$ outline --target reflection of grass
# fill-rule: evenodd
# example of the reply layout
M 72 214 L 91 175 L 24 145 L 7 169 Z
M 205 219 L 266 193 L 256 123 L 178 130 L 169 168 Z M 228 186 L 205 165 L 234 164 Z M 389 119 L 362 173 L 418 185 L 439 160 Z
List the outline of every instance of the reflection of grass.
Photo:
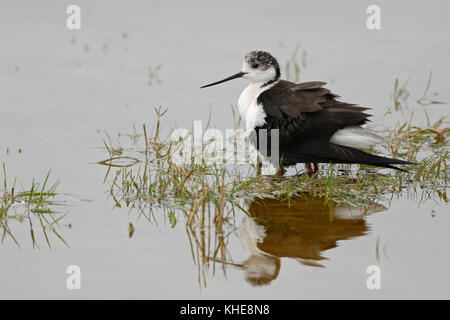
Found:
M 120 147 L 120 153 L 110 139 L 105 142 L 108 158 L 98 163 L 108 167 L 107 176 L 112 176 L 110 194 L 118 207 L 125 206 L 132 208 L 147 209 L 149 218 L 153 215 L 152 207 L 165 208 L 169 215 L 170 222 L 173 226 L 177 221 L 173 210 L 177 210 L 185 215 L 187 224 L 202 223 L 206 208 L 213 208 L 216 227 L 220 229 L 225 209 L 228 203 L 239 207 L 242 199 L 261 197 L 271 197 L 289 201 L 292 197 L 306 195 L 333 201 L 338 204 L 347 204 L 355 206 L 365 206 L 370 202 L 388 199 L 394 195 L 403 195 L 414 196 L 420 191 L 447 202 L 446 189 L 449 175 L 448 156 L 448 136 L 449 130 L 443 117 L 431 125 L 423 127 L 414 123 L 414 111 L 404 124 L 398 119 L 396 110 L 402 111 L 402 104 L 395 101 L 404 94 L 396 94 L 394 98 L 394 106 L 389 112 L 394 120 L 394 130 L 382 134 L 389 136 L 389 141 L 382 153 L 409 160 L 418 164 L 408 168 L 410 172 L 400 172 L 361 166 L 357 172 L 352 172 L 349 165 L 322 165 L 322 174 L 311 177 L 304 175 L 294 175 L 282 178 L 275 176 L 255 177 L 250 166 L 228 166 L 203 162 L 199 164 L 176 165 L 172 158 L 178 142 L 160 138 L 162 111 L 157 109 L 157 122 L 153 133 L 149 133 L 144 125 L 142 134 L 136 131 L 134 136 L 142 136 L 144 141 L 142 148 L 136 148 L 134 139 L 131 149 Z M 394 92 L 407 92 L 405 84 L 400 90 L 397 81 Z
M 210 267 L 215 272 L 215 262 L 221 262 L 224 274 L 226 265 L 235 265 L 227 249 L 230 235 L 235 231 L 236 210 L 249 215 L 244 201 L 257 198 L 277 199 L 291 206 L 292 199 L 316 199 L 321 199 L 329 212 L 329 224 L 334 222 L 334 209 L 343 206 L 368 208 L 379 201 L 391 201 L 395 196 L 424 201 L 429 199 L 447 202 L 447 191 L 450 169 L 448 163 L 449 128 L 444 117 L 431 124 L 422 127 L 414 121 L 414 111 L 407 120 L 402 122 L 398 112 L 402 112 L 403 105 L 399 104 L 388 111 L 394 122 L 393 130 L 381 132 L 389 138 L 383 150 L 371 150 L 371 152 L 407 159 L 417 164 L 407 167 L 408 172 L 372 168 L 367 166 L 353 167 L 354 172 L 349 165 L 321 165 L 322 174 L 310 177 L 300 173 L 286 177 L 270 176 L 255 176 L 255 168 L 248 165 L 227 165 L 205 162 L 177 165 L 173 159 L 174 152 L 182 141 L 171 141 L 160 136 L 163 112 L 156 109 L 157 120 L 153 130 L 149 132 L 146 125 L 140 131 L 135 129 L 133 135 L 120 135 L 131 142 L 131 147 L 124 147 L 122 143 L 113 143 L 109 137 L 105 141 L 106 159 L 97 163 L 107 167 L 106 179 L 110 184 L 109 192 L 117 207 L 125 206 L 138 212 L 149 220 L 158 221 L 155 214 L 159 214 L 166 218 L 171 226 L 180 225 L 180 216 L 186 225 L 193 259 L 198 271 L 200 286 L 206 286 L 206 274 Z M 207 150 L 208 142 L 204 142 L 203 151 Z
M 394 107 L 395 111 L 398 111 L 407 106 L 407 101 L 410 95 L 410 94 L 407 89 L 407 84 L 408 86 L 409 79 L 401 85 L 399 84 L 399 80 L 400 79 L 396 78 L 394 84 L 394 89 L 392 94 L 391 97 L 394 103 Z
M 430 97 L 430 93 L 429 92 L 431 85 L 432 75 L 432 71 L 430 71 L 427 83 L 423 94 L 422 97 L 417 100 L 417 103 L 421 105 L 426 106 L 434 104 L 443 104 L 443 102 L 441 101 L 434 100 L 434 99 Z M 432 96 L 436 96 L 439 94 L 436 92 L 432 94 L 434 95 Z
M 442 128 L 445 120 L 442 119 L 426 129 L 411 125 L 403 126 L 391 134 L 392 138 L 388 147 L 394 156 L 408 159 L 417 163 L 408 173 L 382 170 L 376 172 L 365 166 L 356 172 L 343 175 L 338 173 L 350 167 L 345 165 L 322 165 L 325 176 L 315 176 L 311 178 L 305 175 L 295 175 L 281 178 L 274 176 L 256 177 L 252 175 L 243 175 L 239 167 L 232 168 L 217 164 L 209 165 L 205 163 L 179 166 L 172 161 L 172 151 L 175 147 L 175 142 L 161 141 L 157 132 L 152 136 L 148 136 L 144 126 L 145 146 L 142 150 L 123 150 L 121 155 L 116 155 L 113 144 L 107 145 L 109 158 L 98 163 L 108 166 L 108 174 L 114 169 L 110 192 L 117 206 L 157 206 L 184 210 L 190 224 L 207 203 L 216 206 L 218 218 L 223 210 L 223 202 L 235 202 L 242 198 L 263 196 L 280 198 L 289 200 L 293 196 L 308 194 L 342 203 L 357 205 L 363 205 L 367 202 L 383 199 L 386 195 L 414 189 L 418 187 L 433 191 L 445 198 L 449 172 L 448 159 L 448 136 L 449 128 Z M 157 128 L 161 125 L 159 118 Z
M 49 235 L 53 234 L 66 245 L 67 244 L 56 229 L 64 215 L 55 211 L 54 207 L 62 204 L 55 201 L 57 183 L 49 185 L 50 171 L 46 176 L 43 183 L 32 182 L 31 187 L 27 190 L 17 192 L 16 187 L 17 182 L 15 179 L 11 186 L 8 185 L 5 165 L 3 163 L 3 180 L 2 184 L 3 190 L 0 194 L 0 229 L 2 232 L 2 243 L 8 235 L 16 244 L 20 246 L 13 234 L 10 225 L 12 221 L 28 224 L 33 247 L 38 247 L 34 225 L 37 224 L 42 231 L 42 233 L 48 246 L 51 247 Z

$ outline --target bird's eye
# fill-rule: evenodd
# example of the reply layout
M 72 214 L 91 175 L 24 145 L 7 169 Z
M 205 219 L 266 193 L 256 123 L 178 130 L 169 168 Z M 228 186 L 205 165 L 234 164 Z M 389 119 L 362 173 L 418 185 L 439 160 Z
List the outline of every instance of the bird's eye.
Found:
M 259 64 L 252 64 L 252 68 L 257 69 L 255 68 L 259 68 Z

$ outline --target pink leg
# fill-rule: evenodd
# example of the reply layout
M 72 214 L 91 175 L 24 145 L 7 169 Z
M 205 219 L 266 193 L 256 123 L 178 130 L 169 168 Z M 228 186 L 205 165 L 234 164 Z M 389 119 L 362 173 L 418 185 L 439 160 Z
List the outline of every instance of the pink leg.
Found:
M 306 163 L 305 166 L 306 164 L 307 172 L 308 172 L 308 176 L 312 176 L 313 174 L 313 170 L 310 163 Z
M 315 174 L 317 172 L 319 172 L 319 168 L 317 163 L 314 163 L 314 170 Z

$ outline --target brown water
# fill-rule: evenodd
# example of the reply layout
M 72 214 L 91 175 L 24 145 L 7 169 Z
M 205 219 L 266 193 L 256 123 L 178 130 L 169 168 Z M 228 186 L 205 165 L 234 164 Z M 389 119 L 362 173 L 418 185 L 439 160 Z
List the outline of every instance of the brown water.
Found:
M 69 32 L 65 26 L 67 1 L 47 1 L 36 3 L 9 0 L 1 7 L 0 22 L 2 54 L 0 60 L 0 161 L 5 163 L 10 178 L 16 177 L 25 188 L 34 178 L 42 180 L 49 169 L 60 182 L 58 190 L 66 195 L 70 205 L 65 221 L 73 226 L 60 231 L 71 248 L 52 237 L 52 250 L 47 249 L 41 237 L 41 250 L 32 249 L 27 225 L 17 223 L 11 226 L 22 249 L 8 239 L 0 246 L 0 298 L 381 298 L 450 298 L 449 275 L 450 256 L 448 248 L 450 219 L 448 206 L 435 200 L 420 204 L 418 199 L 396 198 L 363 219 L 334 219 L 332 225 L 320 206 L 293 210 L 281 208 L 256 213 L 255 228 L 267 234 L 257 248 L 272 256 L 253 254 L 243 243 L 241 230 L 249 223 L 236 216 L 228 248 L 235 265 L 227 265 L 225 277 L 220 266 L 206 274 L 207 286 L 198 284 L 198 267 L 193 263 L 188 233 L 181 223 L 172 229 L 167 219 L 161 218 L 158 224 L 152 224 L 125 208 L 115 209 L 107 194 L 108 185 L 103 183 L 105 168 L 92 164 L 106 157 L 101 148 L 105 129 L 114 137 L 118 133 L 132 133 L 132 127 L 154 122 L 153 108 L 160 105 L 169 109 L 165 122 L 167 129 L 178 127 L 190 128 L 193 120 L 207 121 L 210 110 L 213 128 L 234 128 L 230 107 L 246 83 L 239 80 L 204 91 L 197 90 L 199 86 L 238 72 L 244 52 L 257 48 L 269 50 L 282 61 L 287 61 L 297 44 L 307 50 L 307 68 L 301 72 L 301 80 L 323 80 L 346 100 L 373 108 L 373 123 L 387 127 L 391 124 L 383 117 L 396 76 L 404 80 L 412 75 L 408 88 L 414 100 L 420 98 L 425 87 L 429 71 L 433 70 L 432 92 L 440 92 L 439 100 L 449 101 L 448 81 L 450 77 L 448 1 L 377 1 L 382 10 L 382 31 L 368 31 L 365 25 L 367 2 L 351 1 L 344 5 L 331 1 L 316 3 L 308 1 L 230 1 L 169 4 L 165 1 L 78 1 L 82 11 L 82 30 Z M 82 291 L 71 291 L 66 288 L 66 267 L 75 264 L 82 269 Z M 382 290 L 368 290 L 366 268 L 374 264 L 380 266 L 382 273 Z M 267 266 L 269 279 L 263 287 L 246 280 L 250 269 Z M 448 113 L 448 105 L 432 105 L 428 111 L 433 121 Z M 157 79 L 149 76 L 149 66 L 154 70 L 160 64 Z M 135 225 L 134 237 L 128 238 L 128 222 Z M 276 210 L 284 212 L 283 219 L 275 219 Z M 425 121 L 422 110 L 417 108 L 417 116 Z

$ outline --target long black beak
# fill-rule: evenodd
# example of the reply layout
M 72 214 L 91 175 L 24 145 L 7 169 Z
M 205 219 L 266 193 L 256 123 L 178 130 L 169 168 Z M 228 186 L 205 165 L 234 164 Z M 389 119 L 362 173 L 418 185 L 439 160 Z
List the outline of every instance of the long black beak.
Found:
M 212 86 L 228 81 L 238 78 L 239 78 L 248 73 L 245 72 L 239 72 L 229 77 L 224 79 L 217 82 L 212 83 L 207 85 L 202 86 L 201 88 L 204 88 Z

